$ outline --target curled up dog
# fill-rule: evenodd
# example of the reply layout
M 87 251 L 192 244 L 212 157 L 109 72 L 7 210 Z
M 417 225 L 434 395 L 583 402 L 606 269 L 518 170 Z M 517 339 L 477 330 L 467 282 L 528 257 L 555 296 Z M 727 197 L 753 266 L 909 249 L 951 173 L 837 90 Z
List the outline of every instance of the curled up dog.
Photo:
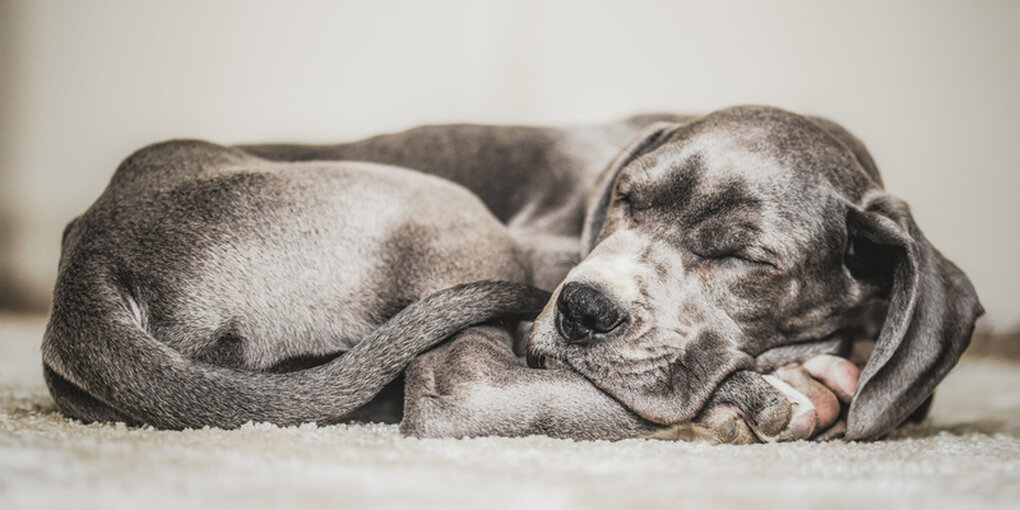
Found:
M 821 379 L 846 367 L 830 355 L 847 356 L 855 344 L 875 342 L 858 384 L 826 383 L 847 400 L 846 438 L 872 440 L 890 431 L 923 404 L 966 346 L 981 306 L 966 276 L 927 242 L 903 202 L 883 192 L 877 168 L 859 141 L 834 123 L 765 107 L 737 107 L 701 117 L 652 116 L 585 128 L 437 126 L 333 146 L 274 145 L 227 147 L 196 141 L 174 141 L 147 147 L 125 160 L 96 204 L 67 227 L 43 358 L 49 388 L 60 410 L 83 420 L 114 420 L 172 428 L 239 425 L 249 420 L 287 424 L 339 421 L 362 407 L 406 369 L 402 431 L 431 436 L 551 434 L 558 437 L 615 438 L 656 435 L 680 427 L 696 436 L 737 443 L 750 437 L 733 423 L 746 421 L 759 438 L 797 439 L 821 432 L 801 421 L 812 400 L 790 384 L 792 363 Z M 552 364 L 559 368 L 531 369 L 514 351 Z M 536 317 L 533 328 L 522 336 L 515 324 Z

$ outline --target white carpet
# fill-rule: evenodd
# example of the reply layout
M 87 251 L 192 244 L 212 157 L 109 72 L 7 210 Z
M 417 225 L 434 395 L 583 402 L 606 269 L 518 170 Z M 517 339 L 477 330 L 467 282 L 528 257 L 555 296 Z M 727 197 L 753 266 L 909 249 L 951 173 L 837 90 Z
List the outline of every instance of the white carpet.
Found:
M 420 440 L 400 438 L 395 426 L 361 425 L 280 429 L 266 425 L 247 426 L 238 431 L 204 430 L 169 432 L 112 425 L 81 425 L 57 414 L 43 384 L 38 351 L 43 320 L 0 316 L 0 509 L 43 508 L 371 508 L 585 508 L 1020 508 L 1020 367 L 1019 363 L 985 359 L 968 359 L 941 385 L 928 423 L 899 432 L 893 439 L 868 444 L 816 443 L 740 446 L 719 446 L 635 440 L 619 442 L 575 442 L 537 437 L 522 439 Z

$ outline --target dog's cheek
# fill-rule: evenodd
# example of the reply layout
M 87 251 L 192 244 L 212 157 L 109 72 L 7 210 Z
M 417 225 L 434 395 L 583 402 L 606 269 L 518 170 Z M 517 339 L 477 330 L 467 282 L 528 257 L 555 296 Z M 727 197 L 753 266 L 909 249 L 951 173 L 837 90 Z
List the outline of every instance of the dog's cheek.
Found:
M 784 296 L 776 292 L 772 315 L 772 321 L 777 332 L 782 334 L 781 340 L 792 342 L 822 339 L 844 326 L 856 307 L 861 304 L 861 296 L 853 287 L 853 282 L 841 272 L 825 268 L 807 269 L 800 274 L 789 276 L 784 285 L 790 291 Z
M 799 286 L 796 275 L 788 274 L 771 274 L 767 271 L 755 270 L 750 270 L 737 273 L 730 278 L 728 288 L 734 299 L 731 304 L 735 318 L 752 319 L 774 314 L 777 306 L 785 306 L 799 293 Z
M 736 339 L 747 352 L 761 352 L 798 337 L 803 324 L 818 324 L 828 313 L 829 301 L 820 297 L 817 287 L 805 281 L 805 276 L 796 270 L 783 273 L 772 273 L 760 271 L 732 275 L 722 291 L 713 296 L 713 300 L 733 321 L 738 327 L 741 337 Z

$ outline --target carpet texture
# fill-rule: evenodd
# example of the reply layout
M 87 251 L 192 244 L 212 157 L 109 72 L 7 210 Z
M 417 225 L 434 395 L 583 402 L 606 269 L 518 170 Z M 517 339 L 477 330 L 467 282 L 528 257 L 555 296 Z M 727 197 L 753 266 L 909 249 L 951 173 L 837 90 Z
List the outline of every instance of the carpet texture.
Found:
M 730 446 L 633 440 L 617 442 L 577 442 L 537 437 L 520 439 L 418 440 L 401 437 L 394 426 L 374 425 L 304 426 L 291 429 L 251 424 L 234 431 L 208 429 L 171 432 L 104 424 L 83 425 L 58 415 L 42 381 L 39 351 L 44 319 L 0 315 L 0 509 L 31 508 L 415 508 L 713 508 L 1020 508 L 1020 363 L 987 358 L 967 358 L 940 387 L 929 420 L 876 443 L 797 443 L 774 445 Z

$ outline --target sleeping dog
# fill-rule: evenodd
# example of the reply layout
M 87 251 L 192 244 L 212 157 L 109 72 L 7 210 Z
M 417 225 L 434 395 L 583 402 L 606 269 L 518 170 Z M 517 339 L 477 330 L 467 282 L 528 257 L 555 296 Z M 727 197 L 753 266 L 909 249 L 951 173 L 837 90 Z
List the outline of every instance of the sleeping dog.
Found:
M 168 142 L 143 149 L 123 162 L 98 202 L 66 228 L 53 311 L 44 340 L 43 357 L 48 386 L 62 412 L 87 420 L 116 420 L 167 427 L 236 426 L 251 420 L 286 424 L 336 421 L 353 415 L 420 354 L 454 334 L 452 339 L 416 359 L 407 371 L 402 430 L 412 435 L 549 434 L 563 437 L 614 438 L 647 435 L 681 427 L 694 436 L 734 441 L 734 421 L 712 411 L 735 406 L 759 438 L 806 438 L 817 431 L 798 420 L 813 403 L 785 382 L 759 373 L 826 354 L 846 354 L 856 341 L 876 342 L 850 401 L 846 437 L 875 439 L 895 427 L 926 399 L 966 346 L 980 307 L 968 279 L 924 240 L 904 204 L 881 191 L 881 179 L 862 144 L 834 123 L 765 107 L 739 107 L 698 118 L 659 116 L 585 128 L 429 127 L 349 144 L 325 146 L 273 145 L 226 147 L 195 141 Z M 541 311 L 525 341 L 532 360 L 556 361 L 562 369 L 531 370 L 510 349 L 524 349 L 512 325 Z M 552 299 L 524 283 L 553 290 Z

